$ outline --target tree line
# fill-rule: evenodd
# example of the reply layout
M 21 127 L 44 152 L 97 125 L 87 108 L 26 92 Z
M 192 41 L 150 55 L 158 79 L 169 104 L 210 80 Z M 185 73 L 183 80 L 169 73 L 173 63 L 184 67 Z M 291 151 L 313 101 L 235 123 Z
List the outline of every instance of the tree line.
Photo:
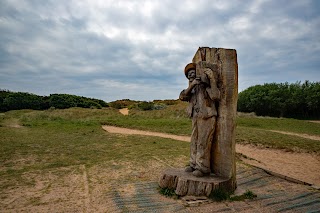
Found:
M 289 84 L 288 82 L 284 83 L 266 83 L 263 85 L 258 85 L 252 86 L 239 93 L 237 110 L 240 112 L 254 112 L 260 116 L 285 117 L 308 119 L 320 119 L 320 82 L 315 82 L 305 81 L 304 83 L 298 82 Z M 29 93 L 21 92 L 14 92 L 6 90 L 0 90 L 0 111 L 3 112 L 11 110 L 27 109 L 42 110 L 52 108 L 63 109 L 72 107 L 93 108 L 100 108 L 110 106 L 116 108 L 122 108 L 126 107 L 131 108 L 136 108 L 144 110 L 159 109 L 169 105 L 176 104 L 177 100 L 156 100 L 152 102 L 146 102 L 134 101 L 127 99 L 120 100 L 108 103 L 102 100 L 67 94 L 52 94 L 48 96 L 41 96 Z
M 239 93 L 238 98 L 238 111 L 243 112 L 254 112 L 260 116 L 285 117 L 308 119 L 320 119 L 320 82 L 315 82 L 305 81 L 304 83 L 298 82 L 289 84 L 288 82 L 284 83 L 266 83 L 263 85 L 258 85 L 252 86 Z
M 63 109 L 72 107 L 93 108 L 97 108 L 108 107 L 108 105 L 105 101 L 97 99 L 84 97 L 80 96 L 65 94 L 52 94 L 48 96 L 41 96 L 29 93 L 21 92 L 14 92 L 6 90 L 0 90 L 0 111 L 3 112 L 11 110 L 27 109 L 42 110 L 52 108 Z

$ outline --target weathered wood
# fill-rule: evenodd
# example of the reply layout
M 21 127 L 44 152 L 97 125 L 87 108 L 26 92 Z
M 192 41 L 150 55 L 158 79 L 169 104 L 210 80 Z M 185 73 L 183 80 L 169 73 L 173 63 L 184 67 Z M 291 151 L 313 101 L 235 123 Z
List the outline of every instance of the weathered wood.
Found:
M 191 63 L 187 65 L 184 71 L 189 81 L 189 87 L 180 93 L 180 99 L 189 102 L 189 106 L 187 110 L 188 114 L 193 120 L 193 130 L 191 142 L 190 168 L 193 173 L 188 173 L 181 169 L 171 169 L 164 171 L 159 180 L 159 186 L 162 188 L 168 188 L 175 189 L 176 194 L 181 195 L 209 196 L 212 191 L 216 189 L 224 189 L 232 193 L 237 188 L 236 177 L 235 146 L 235 136 L 236 116 L 238 89 L 238 70 L 236 49 L 210 48 L 205 47 L 198 49 Z M 210 176 L 196 177 L 200 174 L 207 174 L 211 172 Z M 199 149 L 197 147 L 204 147 Z
M 228 190 L 233 187 L 232 184 L 232 180 L 227 178 L 223 178 L 213 174 L 209 175 L 211 176 L 197 177 L 193 176 L 192 173 L 186 172 L 182 169 L 176 169 L 172 168 L 164 171 L 161 175 L 159 181 L 159 186 L 162 188 L 166 188 L 175 189 L 175 194 L 182 196 L 188 195 L 201 196 L 209 196 L 212 191 L 218 188 Z
M 219 77 L 219 88 L 221 95 L 218 108 L 217 125 L 211 153 L 211 171 L 222 177 L 231 178 L 233 187 L 233 191 L 236 187 L 236 174 L 235 151 L 235 136 L 237 100 L 238 98 L 238 72 L 237 55 L 236 50 L 232 49 L 214 48 L 205 48 L 206 54 L 205 61 L 209 63 L 217 64 Z M 193 59 L 193 63 L 197 63 L 203 60 L 205 58 L 201 58 L 200 48 L 196 53 Z

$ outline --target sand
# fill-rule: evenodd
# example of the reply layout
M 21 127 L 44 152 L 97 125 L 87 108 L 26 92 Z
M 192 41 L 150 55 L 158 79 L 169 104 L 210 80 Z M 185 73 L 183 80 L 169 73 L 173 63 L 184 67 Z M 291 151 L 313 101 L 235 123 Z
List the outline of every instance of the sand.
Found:
M 128 115 L 129 113 L 129 112 L 128 108 L 122 108 L 124 109 L 119 109 L 119 112 L 124 115 Z

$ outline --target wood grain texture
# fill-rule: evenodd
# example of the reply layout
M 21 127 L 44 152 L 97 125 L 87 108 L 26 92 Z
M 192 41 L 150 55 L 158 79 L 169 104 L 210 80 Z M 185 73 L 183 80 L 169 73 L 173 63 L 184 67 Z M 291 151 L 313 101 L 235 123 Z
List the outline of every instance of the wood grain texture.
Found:
M 221 98 L 219 102 L 218 109 L 217 123 L 215 135 L 213 142 L 211 154 L 211 170 L 217 175 L 228 178 L 231 178 L 231 182 L 232 188 L 236 189 L 236 175 L 235 152 L 235 136 L 237 100 L 238 98 L 238 72 L 237 55 L 236 50 L 232 49 L 214 48 L 206 48 L 206 62 L 213 63 L 218 65 L 219 82 L 218 84 L 221 95 Z M 193 63 L 197 63 L 201 61 L 201 55 L 198 49 L 192 61 Z
M 219 48 L 206 48 L 205 62 L 202 62 L 204 55 L 201 57 L 200 48 L 196 53 L 192 61 L 193 63 L 197 64 L 197 68 L 200 71 L 211 64 L 216 72 L 215 74 L 218 81 L 216 83 L 220 96 L 220 100 L 213 105 L 211 112 L 217 110 L 216 123 L 216 129 L 213 138 L 211 136 L 212 143 L 210 155 L 209 164 L 212 173 L 208 176 L 200 177 L 196 177 L 189 173 L 185 172 L 184 169 L 168 169 L 163 172 L 159 180 L 159 186 L 162 188 L 166 188 L 175 189 L 176 194 L 182 196 L 186 195 L 205 196 L 209 196 L 212 191 L 216 189 L 222 189 L 232 192 L 237 188 L 236 175 L 235 148 L 235 140 L 236 114 L 238 94 L 238 72 L 237 55 L 236 50 Z M 201 72 L 197 73 L 203 82 Z M 212 113 L 215 117 L 216 113 Z
M 223 178 L 213 174 L 209 175 L 211 176 L 197 177 L 193 176 L 192 173 L 185 172 L 184 169 L 178 169 L 172 168 L 164 171 L 161 175 L 159 181 L 159 187 L 164 188 L 175 189 L 175 194 L 182 196 L 188 195 L 201 196 L 209 196 L 212 191 L 222 187 L 229 190 L 230 183 L 232 180 L 227 178 Z

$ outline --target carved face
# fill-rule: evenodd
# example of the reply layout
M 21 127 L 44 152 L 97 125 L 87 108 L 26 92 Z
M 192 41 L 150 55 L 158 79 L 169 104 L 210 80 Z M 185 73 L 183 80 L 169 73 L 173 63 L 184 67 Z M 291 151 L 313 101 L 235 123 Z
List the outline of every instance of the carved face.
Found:
M 187 77 L 189 80 L 197 78 L 196 77 L 196 71 L 193 69 L 192 69 L 188 71 L 187 76 Z

